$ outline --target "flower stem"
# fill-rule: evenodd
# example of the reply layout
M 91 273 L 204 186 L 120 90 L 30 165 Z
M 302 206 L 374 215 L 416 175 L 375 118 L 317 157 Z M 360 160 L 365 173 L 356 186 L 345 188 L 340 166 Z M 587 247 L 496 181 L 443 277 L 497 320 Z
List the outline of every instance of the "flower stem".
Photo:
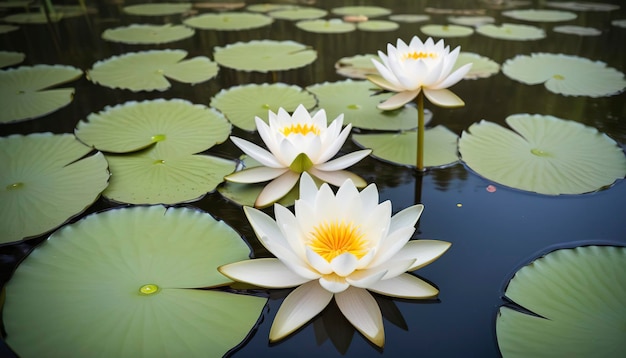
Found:
M 424 126 L 425 128 L 424 119 L 424 96 L 423 91 L 421 91 L 416 98 L 417 109 L 418 113 L 417 141 L 417 158 L 416 167 L 417 171 L 424 171 L 424 163 L 423 159 L 424 147 Z

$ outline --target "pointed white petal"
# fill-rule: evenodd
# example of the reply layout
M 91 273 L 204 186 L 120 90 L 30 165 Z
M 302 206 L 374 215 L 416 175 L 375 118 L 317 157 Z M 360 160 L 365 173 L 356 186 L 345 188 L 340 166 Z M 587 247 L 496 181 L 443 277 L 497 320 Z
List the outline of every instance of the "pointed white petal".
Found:
M 347 252 L 337 256 L 331 260 L 330 264 L 334 272 L 341 277 L 345 277 L 351 274 L 356 268 L 358 260 L 353 254 Z
M 317 271 L 324 276 L 333 272 L 333 270 L 329 262 L 318 254 L 308 247 L 306 247 L 305 252 L 308 263 Z
M 275 241 L 279 245 L 288 246 L 287 242 L 277 224 L 271 217 L 259 210 L 249 207 L 244 207 L 244 212 L 254 231 L 257 237 L 264 246 L 269 250 L 270 250 L 267 244 L 268 241 Z
M 366 150 L 361 150 L 350 153 L 322 164 L 315 165 L 316 169 L 324 171 L 332 171 L 341 170 L 353 165 L 369 155 L 373 151 L 370 149 L 364 149 Z
M 268 181 L 276 178 L 284 173 L 290 169 L 286 168 L 273 168 L 263 166 L 259 167 L 255 167 L 236 172 L 224 177 L 224 179 L 231 182 L 240 183 L 258 183 Z
M 396 258 L 385 261 L 383 264 L 376 267 L 377 270 L 383 270 L 387 273 L 383 276 L 382 280 L 387 280 L 402 274 L 406 273 L 413 264 L 414 264 L 415 260 L 413 259 L 394 259 Z
M 323 181 L 331 184 L 338 187 L 342 185 L 346 180 L 350 179 L 357 188 L 363 187 L 367 185 L 364 179 L 353 173 L 345 170 L 333 171 L 320 171 L 314 167 L 308 170 L 312 176 L 313 175 Z
M 231 136 L 230 138 L 233 143 L 238 147 L 246 154 L 256 160 L 263 165 L 268 167 L 277 168 L 283 168 L 286 166 L 281 164 L 273 154 L 255 144 L 239 138 Z
M 255 204 L 256 207 L 265 207 L 275 202 L 287 194 L 296 184 L 300 176 L 299 174 L 288 170 L 265 186 L 257 198 Z
M 342 292 L 349 288 L 349 285 L 344 278 L 338 276 L 333 274 L 320 277 L 319 284 L 326 290 L 333 293 L 337 293 Z
M 316 281 L 312 281 L 297 288 L 286 297 L 279 309 L 275 317 L 270 330 L 269 338 L 271 342 L 277 341 L 287 336 L 305 324 L 323 310 L 328 304 L 332 298 L 333 294 L 323 289 Z
M 371 261 L 370 267 L 377 267 L 383 264 L 396 254 L 404 247 L 411 237 L 415 230 L 415 228 L 411 227 L 405 227 L 397 230 L 385 237 L 379 246 L 379 250 L 376 256 L 372 262 Z
M 393 232 L 399 228 L 409 226 L 414 227 L 419 219 L 424 209 L 424 205 L 418 204 L 413 206 L 406 208 L 399 212 L 394 215 L 391 219 L 390 225 L 389 232 Z
M 472 66 L 472 62 L 461 67 L 451 74 L 441 82 L 436 85 L 429 87 L 434 90 L 447 88 L 459 82 L 468 73 Z
M 437 259 L 447 251 L 451 247 L 451 243 L 437 240 L 411 240 L 390 260 L 400 260 L 415 259 L 415 261 L 407 271 L 414 271 L 431 263 Z
M 217 269 L 224 275 L 235 281 L 243 282 L 262 287 L 269 288 L 287 288 L 297 286 L 311 280 L 298 275 L 289 269 L 280 261 L 274 258 L 264 258 L 260 259 L 246 260 L 221 266 Z
M 403 274 L 390 279 L 378 281 L 367 289 L 371 291 L 385 295 L 400 298 L 419 299 L 432 298 L 436 297 L 439 291 L 428 283 L 414 276 L 407 273 L 408 274 Z
M 302 172 L 300 179 L 299 194 L 300 195 L 299 200 L 305 201 L 307 202 L 314 203 L 317 195 L 318 190 L 317 186 L 310 175 L 306 172 Z
M 351 324 L 370 341 L 380 347 L 384 346 L 384 329 L 382 319 L 382 315 L 378 306 L 374 298 L 364 289 L 354 287 L 350 287 L 349 289 L 341 293 L 335 295 L 336 302 L 341 311 Z
M 276 220 L 277 226 L 281 231 L 289 246 L 294 253 L 303 260 L 305 259 L 305 247 L 303 238 L 304 234 L 300 228 L 297 220 L 292 212 L 288 209 L 278 204 L 274 204 L 274 213 Z
M 260 117 L 255 117 L 255 121 L 258 133 L 268 149 L 271 153 L 275 153 L 279 149 L 278 144 L 276 140 L 276 133 L 272 131 L 272 130 Z
M 424 88 L 424 93 L 428 100 L 432 103 L 438 106 L 443 107 L 460 107 L 465 105 L 464 101 L 449 90 L 445 89 L 437 89 L 439 90 L 428 89 Z
M 345 142 L 351 130 L 351 124 L 348 124 L 339 135 L 338 137 L 334 138 L 328 147 L 323 149 L 323 153 L 319 156 L 317 161 L 313 162 L 316 164 L 321 164 L 327 161 L 335 155 L 341 148 Z
M 385 74 L 387 77 L 371 74 L 366 76 L 367 80 L 368 80 L 377 86 L 383 89 L 394 92 L 398 92 L 404 90 L 397 81 L 394 75 L 393 80 L 395 82 L 392 82 L 386 78 L 391 78 L 393 75 L 387 68 L 382 65 L 378 64 L 378 66 L 376 61 L 375 64 L 380 74 Z
M 403 106 L 407 103 L 413 100 L 419 93 L 420 89 L 412 91 L 406 91 L 397 93 L 385 101 L 380 104 L 376 107 L 382 110 L 392 110 L 397 109 Z
M 380 281 L 385 275 L 387 271 L 381 270 L 359 270 L 354 273 L 345 279 L 352 286 L 366 289 L 372 285 L 376 282 Z

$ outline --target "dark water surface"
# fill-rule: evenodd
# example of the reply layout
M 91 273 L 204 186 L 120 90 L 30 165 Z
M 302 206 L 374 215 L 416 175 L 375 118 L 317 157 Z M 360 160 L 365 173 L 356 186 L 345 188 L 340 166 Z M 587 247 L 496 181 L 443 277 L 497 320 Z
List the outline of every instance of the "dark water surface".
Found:
M 353 167 L 353 171 L 379 186 L 381 200 L 391 199 L 395 213 L 415 203 L 417 181 L 422 180 L 421 201 L 426 206 L 415 237 L 449 241 L 453 244 L 447 254 L 416 273 L 440 288 L 439 299 L 429 301 L 393 300 L 377 296 L 385 314 L 386 345 L 380 351 L 352 330 L 335 308 L 330 307 L 311 323 L 278 344 L 268 345 L 269 328 L 277 310 L 289 290 L 272 291 L 260 325 L 243 347 L 234 352 L 232 356 L 283 357 L 351 356 L 428 357 L 499 357 L 494 327 L 497 308 L 504 303 L 502 292 L 507 281 L 520 266 L 555 247 L 570 247 L 589 242 L 626 245 L 626 185 L 622 179 L 609 189 L 590 194 L 553 197 L 528 193 L 503 187 L 482 178 L 461 164 L 426 172 L 421 179 L 411 170 L 367 158 Z M 125 45 L 104 41 L 99 37 L 105 29 L 137 23 L 181 23 L 183 16 L 143 17 L 124 15 L 121 7 L 142 1 L 109 1 L 87 2 L 98 9 L 98 14 L 65 19 L 54 25 L 21 25 L 19 30 L 0 36 L 0 50 L 25 52 L 26 58 L 22 65 L 65 64 L 87 70 L 97 61 L 128 52 L 159 48 L 186 49 L 191 57 L 203 55 L 213 59 L 213 47 L 256 39 L 292 40 L 311 46 L 318 51 L 318 59 L 308 67 L 277 73 L 278 81 L 305 87 L 316 83 L 344 80 L 334 72 L 334 64 L 339 58 L 385 50 L 386 44 L 400 38 L 408 41 L 414 35 L 426 38 L 418 29 L 425 23 L 401 23 L 398 30 L 387 32 L 354 31 L 346 34 L 316 34 L 300 31 L 291 21 L 277 20 L 270 26 L 252 30 L 225 32 L 198 30 L 192 38 L 161 45 Z M 535 41 L 503 41 L 474 34 L 468 37 L 447 39 L 446 44 L 488 57 L 501 64 L 516 55 L 537 52 L 564 53 L 602 61 L 622 72 L 626 71 L 626 29 L 609 25 L 612 19 L 626 18 L 626 9 L 607 12 L 577 12 L 578 19 L 556 23 L 530 23 L 502 17 L 499 10 L 487 8 L 484 1 L 335 1 L 320 0 L 312 6 L 327 8 L 342 5 L 376 5 L 391 8 L 394 13 L 424 13 L 424 8 L 487 9 L 485 14 L 496 18 L 496 23 L 523 23 L 545 28 L 548 38 Z M 514 81 L 500 73 L 486 79 L 462 81 L 451 89 L 467 102 L 464 108 L 449 110 L 426 105 L 434 114 L 432 125 L 442 124 L 459 134 L 471 124 L 482 119 L 503 124 L 506 116 L 517 113 L 547 114 L 584 123 L 606 133 L 624 147 L 626 143 L 626 94 L 600 98 L 567 97 L 549 92 L 542 85 L 530 86 Z M 89 114 L 126 101 L 159 98 L 180 98 L 207 105 L 218 90 L 240 84 L 272 82 L 270 74 L 247 73 L 221 68 L 216 78 L 193 86 L 176 82 L 165 92 L 133 92 L 94 85 L 84 77 L 68 85 L 76 88 L 75 98 L 71 104 L 48 116 L 20 123 L 0 125 L 2 135 L 39 132 L 72 133 L 78 121 Z M 254 248 L 256 256 L 266 256 L 253 234 L 240 207 L 225 200 L 216 192 L 192 204 L 225 221 L 238 230 Z M 47 235 L 27 242 L 0 247 L 2 283 L 6 281 L 19 261 Z M 555 33 L 552 28 L 561 24 L 591 26 L 602 30 L 602 35 L 585 37 Z M 229 141 L 206 152 L 233 159 L 241 153 Z M 81 216 L 117 205 L 101 198 Z M 446 24 L 446 15 L 431 14 L 429 23 Z M 533 1 L 526 8 L 543 8 L 544 1 Z M 484 189 L 490 184 L 495 184 L 498 190 L 491 194 Z M 233 134 L 251 139 L 249 135 L 235 128 Z M 343 150 L 352 151 L 357 147 L 348 141 Z M 3 344 L 0 354 L 11 355 Z M 335 342 L 325 338 L 330 331 Z

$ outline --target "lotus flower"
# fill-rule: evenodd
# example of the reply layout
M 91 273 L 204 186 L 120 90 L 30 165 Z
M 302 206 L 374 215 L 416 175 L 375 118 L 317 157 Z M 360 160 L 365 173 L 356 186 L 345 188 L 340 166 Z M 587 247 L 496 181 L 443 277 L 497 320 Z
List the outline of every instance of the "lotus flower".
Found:
M 383 52 L 377 51 L 382 63 L 376 60 L 372 60 L 380 75 L 369 75 L 368 80 L 386 90 L 398 92 L 377 107 L 383 110 L 390 110 L 399 108 L 411 101 L 422 91 L 428 100 L 436 105 L 444 107 L 454 107 L 463 106 L 464 102 L 447 88 L 459 82 L 471 68 L 471 64 L 466 64 L 450 74 L 460 52 L 460 47 L 455 48 L 451 53 L 448 46 L 444 46 L 443 39 L 436 43 L 429 37 L 424 43 L 415 35 L 408 45 L 399 38 L 396 47 L 388 43 L 386 56 Z
M 327 184 L 322 184 L 319 190 L 309 175 L 303 172 L 300 182 L 300 197 L 295 203 L 295 214 L 279 204 L 274 204 L 275 220 L 257 209 L 244 207 L 245 212 L 259 240 L 276 257 L 241 261 L 219 267 L 219 271 L 231 279 L 267 288 L 286 288 L 299 286 L 287 296 L 277 313 L 270 331 L 270 341 L 277 341 L 295 331 L 324 309 L 333 297 L 341 311 L 356 329 L 375 344 L 382 347 L 385 342 L 381 311 L 369 291 L 400 298 L 419 299 L 436 297 L 438 290 L 419 278 L 406 272 L 420 268 L 434 261 L 450 247 L 450 243 L 436 240 L 409 240 L 415 231 L 414 227 L 423 209 L 421 204 L 412 206 L 391 217 L 391 204 L 388 200 L 379 204 L 377 188 L 373 183 L 360 192 L 351 180 L 345 180 L 335 195 Z
M 328 183 L 339 186 L 348 178 L 354 180 L 360 188 L 366 185 L 365 181 L 356 175 L 343 170 L 359 161 L 371 153 L 371 150 L 360 150 L 332 160 L 347 139 L 351 129 L 351 123 L 342 130 L 343 114 L 338 116 L 331 124 L 327 126 L 326 113 L 322 108 L 312 117 L 303 105 L 299 105 L 292 116 L 281 107 L 276 114 L 269 110 L 269 125 L 258 117 L 255 118 L 257 129 L 261 138 L 269 150 L 268 151 L 248 141 L 233 136 L 229 137 L 245 154 L 261 163 L 261 167 L 255 167 L 234 173 L 225 177 L 227 181 L 242 183 L 254 183 L 272 180 L 262 191 L 254 204 L 259 207 L 267 206 L 285 195 L 296 185 L 301 173 L 306 172 Z

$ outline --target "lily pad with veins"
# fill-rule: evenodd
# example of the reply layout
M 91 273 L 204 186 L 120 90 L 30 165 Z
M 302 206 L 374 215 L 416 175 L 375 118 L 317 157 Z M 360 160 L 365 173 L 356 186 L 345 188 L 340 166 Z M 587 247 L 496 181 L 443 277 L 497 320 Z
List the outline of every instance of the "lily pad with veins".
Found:
M 356 25 L 352 23 L 342 21 L 341 19 L 317 19 L 313 20 L 303 20 L 296 23 L 296 26 L 300 29 L 308 32 L 317 33 L 344 33 L 351 32 L 356 30 Z
M 567 21 L 572 20 L 577 18 L 576 14 L 572 12 L 556 10 L 534 9 L 524 9 L 522 10 L 511 10 L 502 12 L 502 15 L 518 20 L 522 20 L 536 22 L 554 22 Z
M 9 66 L 21 63 L 24 59 L 25 58 L 25 54 L 20 52 L 4 51 L 0 51 L 0 68 Z
M 477 27 L 476 31 L 480 34 L 489 37 L 498 39 L 524 41 L 542 39 L 546 37 L 545 31 L 539 27 L 528 25 L 504 23 L 500 25 L 488 24 Z
M 181 40 L 193 36 L 195 32 L 193 29 L 182 25 L 175 25 L 167 24 L 163 25 L 141 24 L 130 24 L 132 25 L 106 29 L 102 34 L 102 38 L 109 41 L 130 44 L 156 44 L 167 43 Z
M 245 339 L 256 324 L 267 300 L 260 297 L 234 294 L 226 291 L 199 288 L 224 286 L 232 282 L 217 271 L 217 266 L 249 258 L 250 249 L 233 229 L 206 213 L 194 209 L 157 206 L 141 206 L 115 209 L 91 215 L 54 233 L 19 265 L 7 285 L 3 319 L 7 334 L 6 343 L 21 357 L 57 356 L 62 357 L 142 357 L 167 355 L 183 357 L 222 356 Z
M 84 210 L 93 203 L 107 186 L 109 177 L 107 162 L 101 152 L 88 156 L 92 149 L 81 143 L 71 134 L 36 133 L 28 135 L 12 135 L 8 137 L 0 137 L 0 215 L 0 243 L 11 242 L 40 235 L 57 227 Z
M 303 67 L 310 64 L 316 60 L 317 56 L 317 52 L 308 46 L 292 41 L 256 40 L 248 42 L 239 42 L 222 47 L 216 46 L 214 50 L 214 56 L 215 60 L 219 65 L 237 70 L 246 71 L 266 72 L 288 70 Z
M 186 25 L 193 28 L 205 30 L 230 31 L 254 29 L 270 25 L 273 21 L 273 18 L 259 13 L 233 12 L 223 12 L 219 13 L 207 13 L 187 18 L 182 22 Z
M 571 194 L 579 194 L 596 191 L 612 184 L 626 175 L 626 156 L 616 142 L 596 129 L 577 122 L 565 120 L 547 115 L 516 114 L 506 118 L 506 122 L 511 129 L 484 120 L 473 124 L 464 132 L 459 140 L 459 152 L 463 161 L 474 171 L 485 178 L 510 187 L 548 195 Z

